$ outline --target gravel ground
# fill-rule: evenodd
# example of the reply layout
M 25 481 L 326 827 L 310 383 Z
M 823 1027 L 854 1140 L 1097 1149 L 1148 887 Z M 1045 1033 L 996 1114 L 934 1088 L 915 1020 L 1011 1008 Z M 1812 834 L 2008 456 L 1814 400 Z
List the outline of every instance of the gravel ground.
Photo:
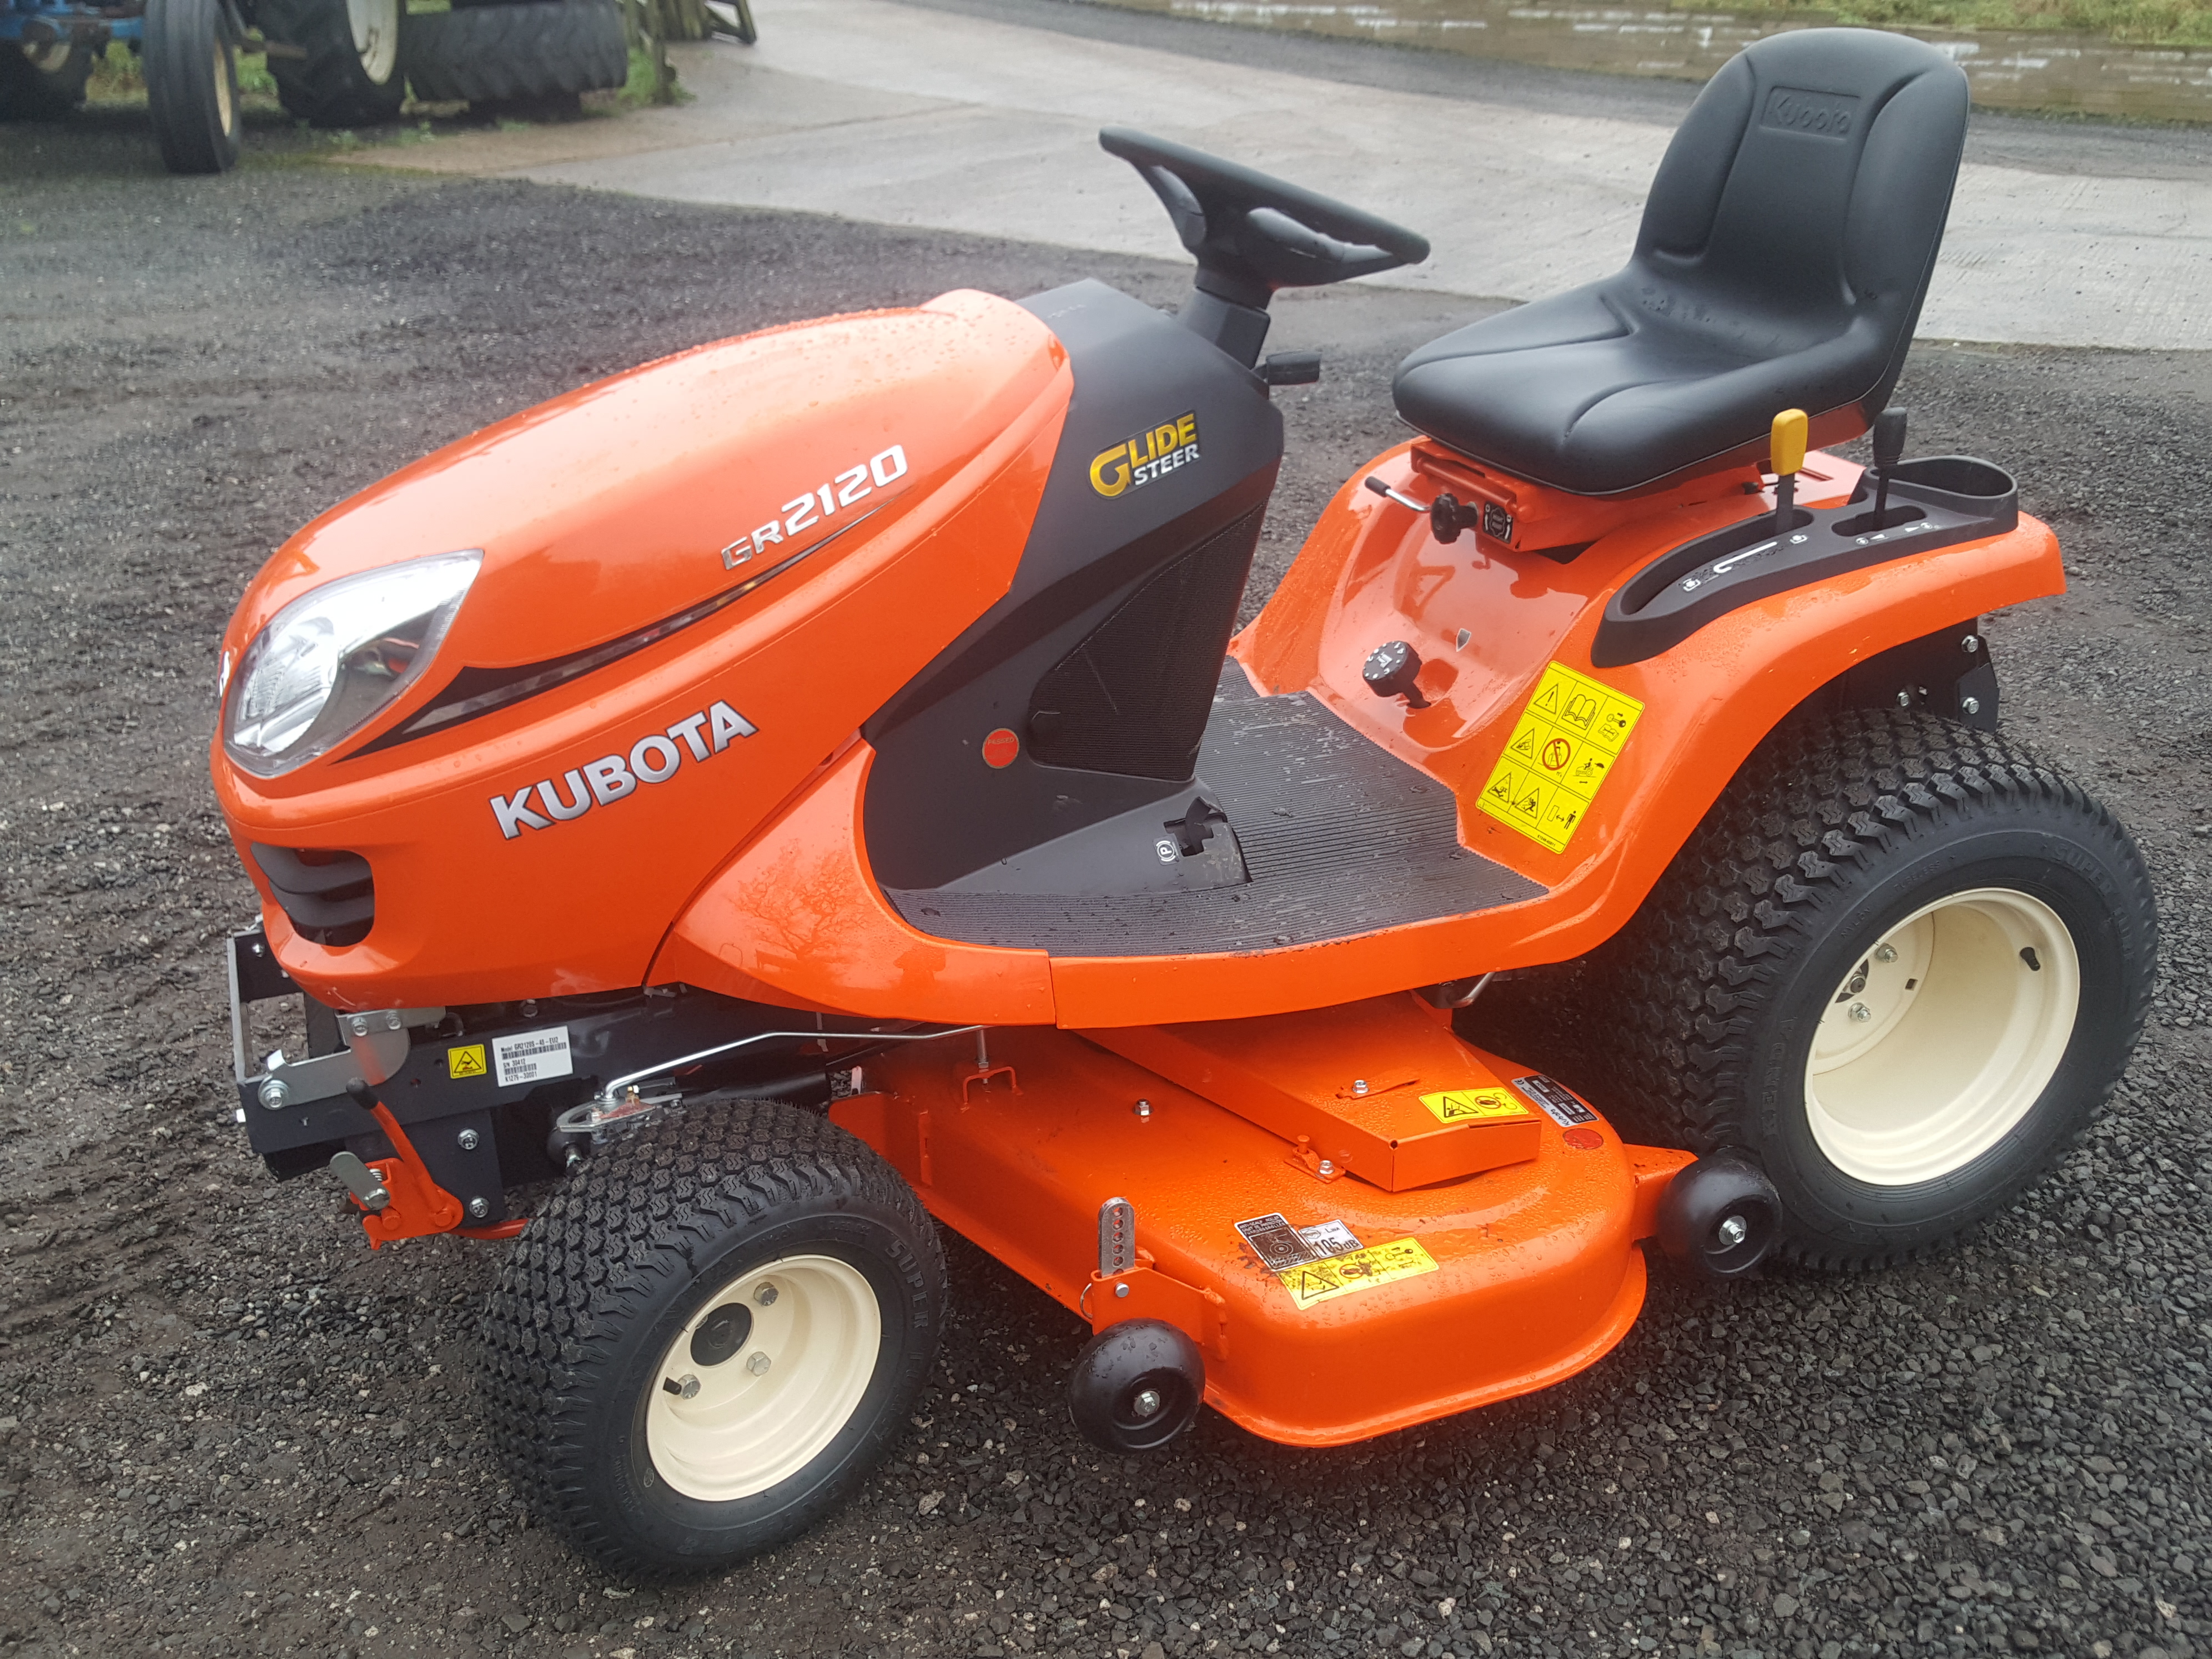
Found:
M 2017 1209 L 1938 1260 L 1872 1277 L 1777 1276 L 1721 1288 L 1657 1273 L 1644 1320 L 1618 1352 L 1567 1384 L 1512 1404 L 1347 1449 L 1295 1452 L 1207 1417 L 1173 1450 L 1143 1461 L 1103 1458 L 1068 1426 L 1060 1382 L 1083 1333 L 1060 1309 L 957 1240 L 953 1328 L 912 1439 L 831 1524 L 718 1582 L 658 1594 L 610 1583 L 528 1523 L 489 1458 L 470 1378 L 470 1337 L 497 1248 L 440 1238 L 371 1255 L 327 1181 L 272 1182 L 233 1127 L 218 939 L 251 910 L 204 778 L 217 630 L 249 573 L 298 523 L 411 457 L 546 395 L 651 355 L 773 321 L 973 284 L 1015 294 L 1092 272 L 1166 301 L 1185 279 L 1165 267 L 787 216 L 725 213 L 496 183 L 439 184 L 295 163 L 263 144 L 227 179 L 161 179 L 128 125 L 0 135 L 0 230 L 9 252 L 0 346 L 0 1654 L 983 1655 L 1759 1655 L 1763 1659 L 2005 1650 L 2155 1659 L 2212 1645 L 2212 1498 L 2205 1468 L 2212 1166 L 2204 1139 L 2212 694 L 2203 670 L 2203 456 L 2212 450 L 2212 368 L 2201 359 L 1923 345 L 1906 374 L 1918 451 L 1966 447 L 2002 459 L 2069 540 L 2075 589 L 1993 625 L 2011 726 L 2100 791 L 2142 836 L 2166 906 L 2166 973 L 2149 1034 L 2108 1119 Z M 1270 585 L 1334 481 L 1395 436 L 1383 387 L 1389 362 L 1447 319 L 1426 298 L 1371 292 L 1286 301 L 1279 340 L 1334 347 L 1328 382 L 1290 404 L 1293 448 L 1257 586 Z

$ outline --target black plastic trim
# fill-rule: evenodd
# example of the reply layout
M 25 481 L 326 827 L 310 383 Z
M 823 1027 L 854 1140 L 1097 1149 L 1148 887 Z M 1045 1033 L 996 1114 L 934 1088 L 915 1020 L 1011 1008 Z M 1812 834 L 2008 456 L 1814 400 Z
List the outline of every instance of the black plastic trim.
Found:
M 343 757 L 350 760 L 458 726 L 565 684 L 667 638 L 704 620 L 748 595 L 832 542 L 851 532 L 882 508 L 874 507 L 770 568 L 713 598 L 611 641 L 550 659 L 503 668 L 464 667 L 410 717 Z
M 249 848 L 281 908 L 304 938 L 329 947 L 357 943 L 368 934 L 374 918 L 374 873 L 367 860 L 358 854 L 339 850 L 317 851 L 318 862 L 308 862 L 299 850 L 256 842 Z
M 1667 552 L 1626 583 L 1607 603 L 1590 653 L 1594 667 L 1614 667 L 1647 659 L 1677 645 L 1719 617 L 1768 597 L 1877 564 L 2008 532 L 2019 522 L 2017 487 L 2011 476 L 1988 461 L 1948 455 L 1905 462 L 1891 470 L 1887 529 L 1868 528 L 1873 483 L 1866 478 L 1850 501 L 1836 507 L 1796 511 L 1789 531 L 1777 533 L 1771 512 L 1716 531 Z M 1893 524 L 1907 510 L 1918 516 Z

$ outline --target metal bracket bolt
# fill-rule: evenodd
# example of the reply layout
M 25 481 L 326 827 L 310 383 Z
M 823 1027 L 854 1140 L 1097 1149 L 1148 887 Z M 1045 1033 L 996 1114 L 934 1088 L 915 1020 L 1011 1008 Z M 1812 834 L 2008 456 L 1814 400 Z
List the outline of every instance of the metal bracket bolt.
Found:
M 480 1221 L 488 1217 L 490 1206 L 486 1199 L 477 1196 L 468 1200 L 467 1210 L 471 1218 Z
M 464 1128 L 457 1134 L 457 1144 L 461 1151 L 472 1152 L 477 1149 L 482 1141 L 479 1133 L 475 1128 Z

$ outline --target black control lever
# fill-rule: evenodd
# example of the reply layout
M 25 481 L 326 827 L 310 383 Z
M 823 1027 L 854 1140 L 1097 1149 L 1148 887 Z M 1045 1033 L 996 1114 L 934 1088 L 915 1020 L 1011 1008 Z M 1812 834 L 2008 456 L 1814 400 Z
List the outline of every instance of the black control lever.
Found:
M 1364 480 L 1365 489 L 1430 519 L 1433 538 L 1445 545 L 1455 542 L 1461 533 L 1480 528 L 1484 521 L 1480 506 L 1464 504 L 1449 492 L 1440 492 L 1426 507 L 1395 489 L 1374 475 Z
M 1898 465 L 1903 455 L 1907 428 L 1907 411 L 1903 406 L 1893 406 L 1883 410 L 1875 420 L 1872 435 L 1874 458 L 1877 473 L 1874 520 L 1876 527 L 1886 527 L 1884 518 L 1892 471 Z

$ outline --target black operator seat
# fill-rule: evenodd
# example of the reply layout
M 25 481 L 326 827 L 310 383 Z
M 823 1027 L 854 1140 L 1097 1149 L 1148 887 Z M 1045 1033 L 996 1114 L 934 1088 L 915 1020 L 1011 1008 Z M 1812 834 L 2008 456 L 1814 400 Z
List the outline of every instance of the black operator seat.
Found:
M 1455 450 L 1511 474 L 1581 495 L 1626 493 L 1686 471 L 1764 458 L 1772 416 L 1792 406 L 1809 412 L 1814 443 L 1839 443 L 1864 431 L 1887 401 L 1908 349 L 1941 240 L 1963 145 L 1970 96 L 1965 75 L 1936 49 L 1904 36 L 1864 29 L 1810 29 L 1775 35 L 1749 46 L 1712 77 L 1677 131 L 1653 179 L 1632 258 L 1617 275 L 1455 331 L 1412 354 L 1399 368 L 1393 392 L 1404 419 Z

